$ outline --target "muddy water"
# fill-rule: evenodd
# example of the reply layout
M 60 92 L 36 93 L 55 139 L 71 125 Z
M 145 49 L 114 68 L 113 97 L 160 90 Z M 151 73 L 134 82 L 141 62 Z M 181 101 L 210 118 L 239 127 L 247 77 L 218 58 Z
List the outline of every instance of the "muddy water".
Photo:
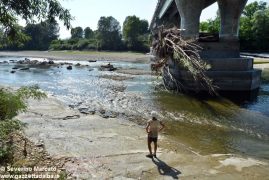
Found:
M 119 69 L 113 72 L 107 71 L 100 71 L 99 67 L 109 62 L 94 62 L 78 61 L 82 66 L 73 66 L 73 70 L 66 70 L 67 65 L 59 65 L 47 67 L 43 66 L 31 66 L 29 70 L 15 70 L 15 73 L 10 73 L 13 67 L 17 66 L 16 62 L 10 62 L 8 60 L 21 60 L 25 58 L 13 57 L 0 57 L 0 62 L 8 61 L 8 63 L 0 63 L 0 84 L 4 85 L 17 86 L 38 84 L 40 88 L 57 97 L 68 105 L 75 108 L 86 108 L 97 112 L 101 111 L 112 112 L 123 118 L 128 118 L 136 121 L 141 124 L 144 124 L 151 110 L 155 110 L 159 112 L 159 116 L 166 122 L 167 126 L 165 133 L 175 140 L 175 142 L 182 143 L 198 152 L 202 154 L 221 153 L 240 153 L 261 158 L 269 159 L 269 79 L 267 79 L 269 71 L 265 70 L 263 74 L 264 80 L 258 97 L 255 102 L 248 102 L 238 105 L 224 98 L 210 99 L 198 99 L 186 95 L 169 93 L 157 87 L 161 80 L 151 75 L 148 64 L 144 63 L 119 62 L 110 62 Z M 74 64 L 79 63 L 76 61 L 67 61 Z M 42 62 L 45 59 L 37 59 Z M 21 68 L 29 65 L 21 65 Z M 59 63 L 65 61 L 56 61 Z

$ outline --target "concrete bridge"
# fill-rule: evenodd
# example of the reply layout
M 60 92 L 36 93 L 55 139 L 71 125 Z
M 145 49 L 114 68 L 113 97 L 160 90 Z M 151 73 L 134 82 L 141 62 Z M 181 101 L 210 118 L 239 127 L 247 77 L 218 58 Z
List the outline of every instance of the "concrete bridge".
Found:
M 240 46 L 238 38 L 239 28 L 239 20 L 243 10 L 248 0 L 159 0 L 150 27 L 153 33 L 156 30 L 158 26 L 163 25 L 166 27 L 177 26 L 178 28 L 185 29 L 182 33 L 182 36 L 187 39 L 192 38 L 199 39 L 199 31 L 200 17 L 202 10 L 214 3 L 217 2 L 218 4 L 221 20 L 221 25 L 219 35 L 212 41 L 204 41 L 198 40 L 198 44 L 204 48 L 200 53 L 201 58 L 211 64 L 212 68 L 206 74 L 213 79 L 214 84 L 218 86 L 220 91 L 225 91 L 248 92 L 257 90 L 260 85 L 260 79 L 261 71 L 253 69 L 253 59 L 240 57 Z M 181 69 L 170 60 L 169 65 L 170 71 L 178 81 L 185 86 L 186 89 L 192 90 L 197 89 L 194 82 L 190 80 L 188 73 Z M 165 82 L 171 89 L 175 89 L 175 84 L 167 80 Z M 203 90 L 202 86 L 199 90 Z M 166 77 L 164 73 L 164 80 Z

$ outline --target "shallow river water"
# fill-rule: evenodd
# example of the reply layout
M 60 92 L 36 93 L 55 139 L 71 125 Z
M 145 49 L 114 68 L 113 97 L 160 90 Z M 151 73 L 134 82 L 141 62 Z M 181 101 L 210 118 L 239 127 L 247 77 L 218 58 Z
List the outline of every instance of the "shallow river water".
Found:
M 17 87 L 36 84 L 43 90 L 50 94 L 55 96 L 68 105 L 75 108 L 86 108 L 98 112 L 102 111 L 111 112 L 122 118 L 127 118 L 135 121 L 141 125 L 145 124 L 152 110 L 158 111 L 160 116 L 165 122 L 167 127 L 165 133 L 178 142 L 182 143 L 202 154 L 221 153 L 238 153 L 269 160 L 269 81 L 263 81 L 259 94 L 256 100 L 252 102 L 246 102 L 238 105 L 227 99 L 223 98 L 208 98 L 198 99 L 186 95 L 169 93 L 160 88 L 161 79 L 151 75 L 148 63 L 137 63 L 117 61 L 109 61 L 120 70 L 114 71 L 100 71 L 99 66 L 109 63 L 105 61 L 90 62 L 86 61 L 67 61 L 74 64 L 72 70 L 66 70 L 67 65 L 57 66 L 30 66 L 30 70 L 15 70 L 15 73 L 10 73 L 14 67 L 19 65 L 9 60 L 23 60 L 26 58 L 20 57 L 0 57 L 0 84 L 4 85 Z M 78 62 L 83 66 L 74 66 Z M 29 65 L 20 65 L 19 68 L 25 67 Z M 44 59 L 33 58 L 43 62 Z M 54 61 L 58 63 L 65 61 Z

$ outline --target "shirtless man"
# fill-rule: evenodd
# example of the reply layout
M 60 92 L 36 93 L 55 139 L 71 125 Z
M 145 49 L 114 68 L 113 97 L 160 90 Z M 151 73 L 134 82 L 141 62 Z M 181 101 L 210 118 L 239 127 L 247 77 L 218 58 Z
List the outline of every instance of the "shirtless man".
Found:
M 155 157 L 156 159 L 157 144 L 158 136 L 158 132 L 162 130 L 164 128 L 164 124 L 161 121 L 157 120 L 157 113 L 153 111 L 151 114 L 152 119 L 147 122 L 146 131 L 148 134 L 148 147 L 150 154 L 147 155 L 147 157 L 151 158 Z M 151 145 L 152 142 L 154 142 L 154 154 L 152 154 L 152 150 Z

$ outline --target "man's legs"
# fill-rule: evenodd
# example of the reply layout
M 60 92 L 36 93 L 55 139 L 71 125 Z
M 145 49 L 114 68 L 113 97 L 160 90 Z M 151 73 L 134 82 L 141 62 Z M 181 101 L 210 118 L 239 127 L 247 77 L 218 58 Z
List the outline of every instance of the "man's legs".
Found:
M 150 154 L 151 156 L 152 154 L 151 143 L 152 143 L 151 139 L 152 138 L 148 137 L 148 147 Z
M 153 154 L 156 158 L 157 146 L 157 141 L 154 141 L 154 154 Z

